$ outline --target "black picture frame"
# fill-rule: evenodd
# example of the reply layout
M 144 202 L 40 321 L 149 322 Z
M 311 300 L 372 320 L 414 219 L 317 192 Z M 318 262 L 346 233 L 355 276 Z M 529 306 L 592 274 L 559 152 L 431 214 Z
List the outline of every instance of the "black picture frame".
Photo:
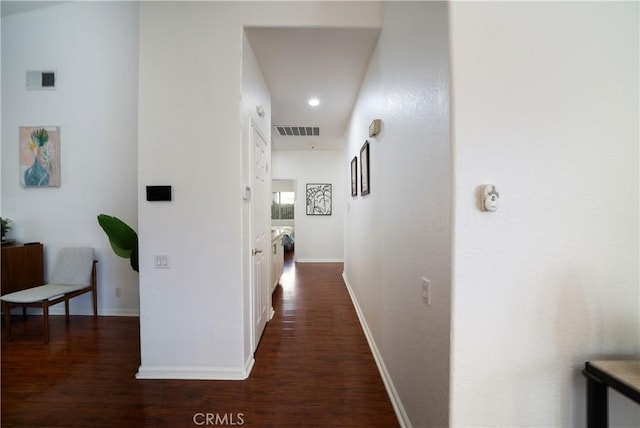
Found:
M 370 154 L 369 143 L 370 142 L 366 141 L 360 150 L 360 164 L 361 168 L 360 175 L 361 195 L 364 196 L 370 194 L 370 177 L 369 162 Z
M 358 171 L 357 162 L 357 156 L 354 156 L 354 157 L 351 162 L 351 196 L 353 197 L 357 196 L 358 192 L 357 183 L 357 169 Z
M 332 185 L 328 183 L 310 183 L 306 185 L 306 214 L 311 215 L 330 216 L 332 213 Z

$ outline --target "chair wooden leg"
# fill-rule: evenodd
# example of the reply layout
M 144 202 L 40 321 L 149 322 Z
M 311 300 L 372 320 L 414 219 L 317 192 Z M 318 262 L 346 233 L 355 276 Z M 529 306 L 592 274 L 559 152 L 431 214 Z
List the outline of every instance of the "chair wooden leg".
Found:
M 97 305 L 97 291 L 95 287 L 94 288 L 92 292 L 93 304 L 93 309 L 94 319 L 97 319 L 98 314 Z
M 27 314 L 27 307 L 25 306 L 22 307 L 23 318 L 26 322 Z
M 98 262 L 97 260 L 94 260 L 92 268 L 91 278 L 92 290 L 93 307 L 94 315 L 94 319 L 97 319 L 98 315 L 97 300 L 97 271 L 96 266 Z
M 44 333 L 44 343 L 47 344 L 49 343 L 49 324 L 48 301 L 43 299 L 42 304 L 43 315 Z
M 11 319 L 10 308 L 10 304 L 7 302 L 3 302 L 3 306 L 5 321 L 5 326 L 7 338 L 7 342 L 12 340 Z

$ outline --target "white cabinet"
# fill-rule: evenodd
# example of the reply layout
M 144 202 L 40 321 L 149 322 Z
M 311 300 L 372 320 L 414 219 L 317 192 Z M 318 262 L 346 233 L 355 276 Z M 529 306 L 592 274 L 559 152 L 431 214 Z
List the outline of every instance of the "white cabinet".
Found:
M 272 236 L 271 255 L 272 277 L 272 282 L 271 291 L 274 291 L 278 283 L 283 272 L 284 262 L 283 234 L 275 232 Z

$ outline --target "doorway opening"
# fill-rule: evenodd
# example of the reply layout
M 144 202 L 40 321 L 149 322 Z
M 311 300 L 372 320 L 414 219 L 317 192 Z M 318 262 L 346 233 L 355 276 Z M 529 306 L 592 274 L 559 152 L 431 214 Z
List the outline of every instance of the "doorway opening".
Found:
M 271 229 L 281 231 L 283 238 L 284 255 L 285 259 L 293 259 L 295 248 L 295 206 L 296 194 L 295 192 L 296 184 L 295 180 L 289 179 L 272 179 L 272 186 L 271 221 Z

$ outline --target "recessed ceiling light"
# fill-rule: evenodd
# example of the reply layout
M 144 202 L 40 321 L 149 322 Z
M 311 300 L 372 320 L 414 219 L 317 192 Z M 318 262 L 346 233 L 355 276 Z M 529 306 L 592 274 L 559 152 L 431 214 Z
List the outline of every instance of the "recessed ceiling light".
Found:
M 312 99 L 309 99 L 308 103 L 310 106 L 314 106 L 314 107 L 319 105 L 320 103 L 319 99 L 315 98 L 310 98 Z

